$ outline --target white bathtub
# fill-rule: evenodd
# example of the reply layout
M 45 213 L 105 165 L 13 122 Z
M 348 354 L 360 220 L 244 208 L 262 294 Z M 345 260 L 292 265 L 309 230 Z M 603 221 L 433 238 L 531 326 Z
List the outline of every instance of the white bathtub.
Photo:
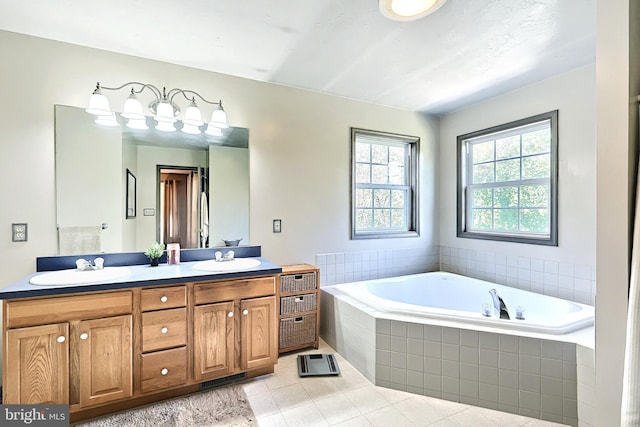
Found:
M 331 287 L 381 312 L 395 313 L 481 325 L 509 330 L 518 330 L 551 334 L 563 334 L 587 327 L 594 323 L 594 307 L 467 277 L 444 272 L 434 272 L 336 285 Z M 493 310 L 492 298 L 489 291 L 495 288 L 509 310 L 511 320 L 501 319 L 494 315 L 488 317 L 483 315 L 483 303 L 488 303 Z M 516 319 L 516 307 L 524 307 L 524 320 Z

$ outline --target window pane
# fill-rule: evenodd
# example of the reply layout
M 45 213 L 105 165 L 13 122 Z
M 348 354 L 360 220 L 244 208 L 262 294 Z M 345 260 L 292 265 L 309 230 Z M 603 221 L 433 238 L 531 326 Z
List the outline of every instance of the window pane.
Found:
M 371 149 L 371 145 L 366 143 L 364 143 L 358 142 L 360 143 L 356 143 L 356 148 L 355 161 L 358 162 L 364 162 L 369 163 L 371 158 L 370 153 Z
M 369 189 L 356 189 L 356 207 L 360 208 L 369 207 L 369 208 L 373 207 L 373 203 L 372 198 L 373 190 Z
M 494 141 L 488 141 L 483 143 L 473 144 L 472 147 L 473 158 L 472 161 L 474 164 L 494 160 Z
M 372 147 L 372 163 L 381 164 L 388 164 L 389 160 L 388 159 L 388 146 L 384 145 L 380 145 L 374 144 Z
M 476 208 L 481 207 L 492 207 L 492 200 L 493 194 L 492 189 L 473 189 L 472 192 L 472 201 L 471 205 Z
M 404 209 L 405 207 L 405 191 L 401 190 L 392 190 L 391 193 L 391 207 L 400 209 Z
M 510 137 L 496 140 L 496 160 L 511 158 L 520 156 L 520 135 L 516 135 Z
M 473 229 L 488 230 L 492 229 L 493 222 L 492 213 L 492 209 L 472 209 L 472 213 L 473 217 L 472 219 Z
M 379 208 L 388 208 L 391 206 L 390 201 L 390 190 L 382 189 L 375 189 L 374 192 L 374 207 Z
M 522 159 L 523 163 L 523 179 L 544 178 L 550 177 L 550 154 L 536 155 L 538 156 L 527 157 Z
M 395 185 L 405 185 L 406 183 L 405 174 L 405 170 L 403 166 L 390 165 L 389 170 L 389 183 Z
M 400 165 L 404 165 L 405 163 L 405 148 L 403 147 L 390 146 L 389 149 L 389 163 L 396 163 Z
M 549 233 L 549 211 L 546 209 L 521 209 L 521 230 L 523 231 L 539 233 Z
M 500 188 L 496 188 L 494 194 L 495 194 L 494 205 L 497 208 L 518 207 L 518 187 L 502 187 Z
M 547 153 L 551 151 L 551 132 L 549 128 L 537 131 L 528 133 L 522 135 L 522 146 L 523 156 L 542 153 Z
M 356 182 L 359 183 L 370 183 L 370 165 L 368 164 L 357 163 L 356 166 Z
M 372 183 L 377 184 L 388 184 L 388 166 L 384 165 L 372 165 Z
M 516 158 L 518 159 L 506 160 L 496 162 L 496 182 L 500 182 L 518 180 L 520 179 L 520 158 Z
M 507 231 L 518 231 L 518 209 L 496 209 L 494 212 L 494 227 L 496 230 Z
M 371 229 L 373 225 L 373 215 L 372 210 L 368 209 L 356 209 L 356 227 L 359 229 Z
M 520 186 L 521 202 L 521 207 L 548 207 L 549 197 L 549 187 L 546 185 L 538 185 L 534 186 Z
M 400 228 L 405 229 L 406 227 L 406 218 L 404 212 L 406 212 L 402 209 L 392 209 L 391 212 L 391 223 L 393 228 Z
M 494 181 L 494 163 L 489 163 L 487 164 L 473 165 L 473 184 L 488 183 Z
M 374 229 L 389 228 L 390 226 L 390 209 L 374 209 Z

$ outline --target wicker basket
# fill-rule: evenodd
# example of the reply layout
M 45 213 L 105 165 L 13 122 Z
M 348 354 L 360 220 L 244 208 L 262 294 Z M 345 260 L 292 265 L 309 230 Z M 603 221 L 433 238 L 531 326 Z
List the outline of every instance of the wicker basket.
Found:
M 316 290 L 316 272 L 310 272 L 294 275 L 282 275 L 281 278 L 280 292 L 285 293 L 298 292 L 308 290 Z
M 280 342 L 279 346 L 281 349 L 309 343 L 314 343 L 316 339 L 316 316 L 315 313 L 296 317 L 285 318 L 280 320 Z
M 280 314 L 283 315 L 297 313 L 314 310 L 316 309 L 316 294 L 309 294 L 299 295 L 287 297 L 282 297 L 280 300 L 281 305 L 280 310 Z

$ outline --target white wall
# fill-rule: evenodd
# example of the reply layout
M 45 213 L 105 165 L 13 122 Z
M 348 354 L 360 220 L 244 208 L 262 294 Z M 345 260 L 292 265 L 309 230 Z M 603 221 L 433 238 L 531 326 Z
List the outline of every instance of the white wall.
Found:
M 437 179 L 438 120 L 418 114 L 281 86 L 256 82 L 244 79 L 6 32 L 0 32 L 0 80 L 4 97 L 0 105 L 3 128 L 0 144 L 0 163 L 6 176 L 21 177 L 0 188 L 0 269 L 3 273 L 1 286 L 34 272 L 35 257 L 56 254 L 54 162 L 54 104 L 84 107 L 97 81 L 107 86 L 137 81 L 196 90 L 205 97 L 223 100 L 231 125 L 250 128 L 250 243 L 262 245 L 264 256 L 277 263 L 314 262 L 317 253 L 374 249 L 420 248 L 437 244 L 435 183 Z M 349 181 L 350 131 L 351 126 L 421 136 L 421 234 L 420 238 L 371 241 L 351 241 L 349 229 Z M 26 221 L 29 225 L 29 242 L 12 244 L 10 223 Z M 128 95 L 125 90 L 118 96 L 109 95 L 113 108 L 118 110 Z M 275 217 L 283 219 L 282 234 L 272 234 L 272 221 Z M 139 199 L 139 210 L 148 204 Z
M 595 231 L 596 227 L 595 206 L 595 66 L 587 66 L 576 70 L 520 89 L 444 116 L 441 120 L 440 159 L 440 245 L 447 247 L 460 248 L 504 254 L 583 265 L 595 265 Z M 546 112 L 559 109 L 559 190 L 558 247 L 477 240 L 456 237 L 456 136 Z

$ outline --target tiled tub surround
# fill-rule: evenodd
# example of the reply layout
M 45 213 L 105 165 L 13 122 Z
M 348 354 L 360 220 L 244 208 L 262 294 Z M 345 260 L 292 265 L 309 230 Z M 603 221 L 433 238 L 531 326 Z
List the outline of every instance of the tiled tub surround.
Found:
M 596 289 L 596 268 L 586 263 L 571 263 L 554 260 L 512 255 L 497 252 L 442 246 L 432 246 L 424 249 L 391 249 L 367 251 L 328 253 L 316 255 L 316 264 L 321 270 L 321 285 L 328 285 L 432 271 L 444 271 L 454 273 L 585 304 L 594 305 Z
M 323 310 L 321 334 L 325 340 L 376 385 L 519 414 L 572 425 L 578 425 L 578 382 L 589 384 L 590 378 L 577 380 L 576 350 L 583 347 L 572 342 L 561 342 L 566 336 L 550 336 L 548 340 L 542 335 L 518 336 L 505 333 L 474 330 L 448 323 L 378 312 L 346 295 L 341 295 L 330 287 L 324 287 L 321 294 Z

